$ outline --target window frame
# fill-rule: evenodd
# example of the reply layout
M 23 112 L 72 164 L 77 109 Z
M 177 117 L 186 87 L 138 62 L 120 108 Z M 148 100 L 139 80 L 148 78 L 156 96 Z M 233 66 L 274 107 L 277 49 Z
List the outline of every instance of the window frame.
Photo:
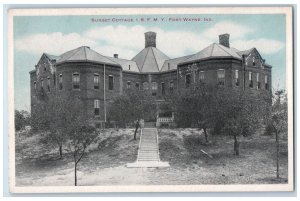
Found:
M 126 87 L 127 89 L 131 89 L 131 81 L 127 81 Z
M 112 75 L 108 75 L 108 90 L 112 91 L 113 89 L 114 91 L 114 76 Z
M 236 87 L 240 86 L 239 72 L 239 71 L 237 68 L 235 71 L 235 86 L 238 86 Z
M 248 76 L 249 80 L 249 87 L 252 88 L 253 88 L 253 72 L 249 71 L 249 78 Z
M 170 93 L 173 93 L 174 91 L 174 80 L 170 80 L 172 81 L 169 81 L 169 89 Z
M 191 86 L 191 73 L 187 73 L 186 75 L 185 73 L 185 87 L 187 88 Z M 187 77 L 189 77 L 189 83 L 187 83 Z
M 47 91 L 50 92 L 51 88 L 50 90 L 51 83 L 50 76 L 48 76 L 47 79 Z
M 217 73 L 218 86 L 225 86 L 225 76 L 226 72 L 225 69 L 219 69 L 218 68 Z M 224 72 L 222 77 L 218 76 L 220 75 L 222 75 L 218 72 Z
M 143 90 L 149 90 L 149 83 L 147 82 L 143 82 Z M 146 88 L 145 86 L 146 84 Z
M 205 81 L 205 71 L 199 71 L 199 81 L 200 83 L 204 83 Z
M 72 74 L 72 86 L 73 90 L 80 90 L 80 73 L 76 72 L 75 72 L 73 73 Z M 76 77 L 78 74 L 78 81 L 73 79 L 76 78 L 75 75 Z M 78 89 L 77 87 L 78 85 Z
M 163 95 L 167 94 L 164 92 L 166 92 L 165 87 L 165 82 L 161 82 L 161 94 Z
M 94 116 L 100 116 L 100 100 L 99 99 L 95 99 L 94 102 Z
M 99 90 L 100 86 L 100 75 L 98 73 L 94 73 L 93 76 L 93 83 L 94 87 L 93 87 L 95 90 Z
M 58 80 L 59 86 L 59 90 L 62 90 L 63 88 L 63 75 L 61 74 L 59 74 L 59 82 Z

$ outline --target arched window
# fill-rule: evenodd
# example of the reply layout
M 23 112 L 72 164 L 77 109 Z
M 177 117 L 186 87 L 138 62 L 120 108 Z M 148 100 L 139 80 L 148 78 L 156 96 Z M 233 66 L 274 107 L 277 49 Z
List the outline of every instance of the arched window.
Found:
M 80 89 L 80 74 L 76 72 L 77 73 L 73 73 L 72 79 L 73 83 L 73 89 Z
M 63 78 L 61 73 L 59 76 L 59 90 L 62 90 L 63 88 Z
M 99 74 L 95 73 L 94 76 L 94 89 L 99 89 L 99 85 L 100 81 L 99 78 Z

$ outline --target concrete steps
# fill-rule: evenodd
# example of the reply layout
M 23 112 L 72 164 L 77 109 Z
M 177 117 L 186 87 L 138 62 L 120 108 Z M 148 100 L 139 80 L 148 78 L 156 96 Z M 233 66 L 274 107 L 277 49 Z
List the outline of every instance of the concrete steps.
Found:
M 127 167 L 137 167 L 135 168 L 142 167 L 169 167 L 169 163 L 167 162 L 161 162 L 160 159 L 159 155 L 158 138 L 158 132 L 156 128 L 152 124 L 147 124 L 147 129 L 146 127 L 141 130 L 140 142 L 138 152 L 137 160 L 135 163 L 131 163 L 127 164 Z

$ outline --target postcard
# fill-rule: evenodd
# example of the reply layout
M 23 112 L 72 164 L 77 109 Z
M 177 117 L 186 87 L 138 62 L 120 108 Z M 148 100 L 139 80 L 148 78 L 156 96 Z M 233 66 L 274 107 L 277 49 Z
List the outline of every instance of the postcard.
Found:
M 102 8 L 10 9 L 8 14 L 9 146 L 9 184 L 11 193 L 118 192 L 228 192 L 293 191 L 294 184 L 293 83 L 293 8 L 287 6 L 259 7 L 199 7 L 125 8 Z

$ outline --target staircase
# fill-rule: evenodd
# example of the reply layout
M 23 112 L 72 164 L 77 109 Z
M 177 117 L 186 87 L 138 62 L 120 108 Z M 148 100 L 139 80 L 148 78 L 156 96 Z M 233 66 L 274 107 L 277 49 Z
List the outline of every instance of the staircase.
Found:
M 155 128 L 143 128 L 141 132 L 141 136 L 140 141 L 138 155 L 137 160 L 138 162 L 145 161 L 154 161 L 158 162 L 160 161 L 159 156 L 158 144 L 157 133 L 157 129 Z
M 142 128 L 141 130 L 139 146 L 137 157 L 137 161 L 135 163 L 131 163 L 127 164 L 127 167 L 133 167 L 137 168 L 144 167 L 169 167 L 169 163 L 167 162 L 161 162 L 160 159 L 159 155 L 158 138 L 158 132 L 156 128 L 154 127 Z

